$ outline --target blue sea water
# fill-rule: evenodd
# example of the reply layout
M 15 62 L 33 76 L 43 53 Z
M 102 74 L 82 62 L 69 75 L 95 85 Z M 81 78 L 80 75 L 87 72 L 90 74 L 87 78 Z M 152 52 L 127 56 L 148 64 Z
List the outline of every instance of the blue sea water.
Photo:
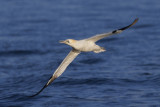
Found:
M 1 0 L 0 3 L 0 107 L 98 107 L 160 107 L 160 25 L 160 9 L 160 0 L 120 0 L 89 0 L 29 0 Z M 109 37 L 97 42 L 98 45 L 105 47 L 107 51 L 102 53 L 96 54 L 92 52 L 86 53 L 81 53 L 70 65 L 64 73 L 49 86 L 38 96 L 31 98 L 29 96 L 34 94 L 41 89 L 71 49 L 69 46 L 59 43 L 58 41 L 70 38 L 77 39 L 83 39 L 97 34 L 104 33 L 123 27 L 131 23 L 135 18 L 139 18 L 139 21 L 131 28 L 120 34 Z

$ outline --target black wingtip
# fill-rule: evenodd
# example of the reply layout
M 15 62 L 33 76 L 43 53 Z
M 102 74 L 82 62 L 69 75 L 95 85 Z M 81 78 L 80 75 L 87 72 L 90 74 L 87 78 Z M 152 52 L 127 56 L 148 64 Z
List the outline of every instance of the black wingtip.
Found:
M 140 18 L 136 18 L 133 22 L 133 23 L 127 26 L 117 30 L 122 30 L 122 31 L 126 29 L 127 29 L 135 24 L 139 19 Z
M 28 97 L 34 97 L 40 94 L 48 85 L 45 85 L 40 91 L 35 94 L 31 96 Z
M 28 97 L 33 97 L 39 95 L 47 86 L 53 82 L 56 78 L 55 76 L 51 76 L 49 80 L 41 90 L 35 94 L 31 96 Z M 52 77 L 53 77 L 53 78 L 52 79 Z
M 35 94 L 31 96 L 28 97 L 33 97 L 38 95 L 51 83 L 48 83 L 52 77 L 52 75 L 49 80 L 40 91 Z

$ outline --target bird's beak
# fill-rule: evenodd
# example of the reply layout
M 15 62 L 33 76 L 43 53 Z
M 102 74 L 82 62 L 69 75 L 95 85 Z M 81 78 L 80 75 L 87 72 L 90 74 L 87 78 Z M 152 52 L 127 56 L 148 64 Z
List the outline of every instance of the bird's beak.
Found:
M 59 43 L 65 43 L 65 41 L 59 41 Z

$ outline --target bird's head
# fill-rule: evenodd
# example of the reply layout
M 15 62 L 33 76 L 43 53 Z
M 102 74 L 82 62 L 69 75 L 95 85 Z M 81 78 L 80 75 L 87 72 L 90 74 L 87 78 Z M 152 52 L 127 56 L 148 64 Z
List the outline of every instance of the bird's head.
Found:
M 60 41 L 60 43 L 68 44 L 67 45 L 73 46 L 74 43 L 76 43 L 76 40 L 72 39 L 66 39 L 68 40 Z

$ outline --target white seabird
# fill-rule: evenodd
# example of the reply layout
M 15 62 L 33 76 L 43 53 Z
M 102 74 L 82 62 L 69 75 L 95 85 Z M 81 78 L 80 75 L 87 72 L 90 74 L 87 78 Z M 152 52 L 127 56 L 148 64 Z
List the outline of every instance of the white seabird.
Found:
M 125 27 L 121 28 L 117 30 L 112 31 L 107 33 L 95 35 L 95 36 L 85 39 L 81 40 L 68 39 L 63 41 L 60 41 L 60 43 L 63 43 L 68 45 L 72 47 L 72 50 L 70 52 L 62 62 L 58 68 L 56 70 L 49 80 L 41 90 L 35 94 L 30 97 L 32 97 L 37 95 L 42 91 L 57 78 L 62 74 L 70 63 L 82 52 L 90 52 L 92 51 L 96 53 L 104 52 L 106 50 L 102 47 L 99 47 L 101 46 L 95 44 L 98 40 L 102 39 L 111 35 L 120 33 L 124 30 L 130 27 L 135 24 L 138 20 L 138 18 L 136 18 L 133 23 Z

